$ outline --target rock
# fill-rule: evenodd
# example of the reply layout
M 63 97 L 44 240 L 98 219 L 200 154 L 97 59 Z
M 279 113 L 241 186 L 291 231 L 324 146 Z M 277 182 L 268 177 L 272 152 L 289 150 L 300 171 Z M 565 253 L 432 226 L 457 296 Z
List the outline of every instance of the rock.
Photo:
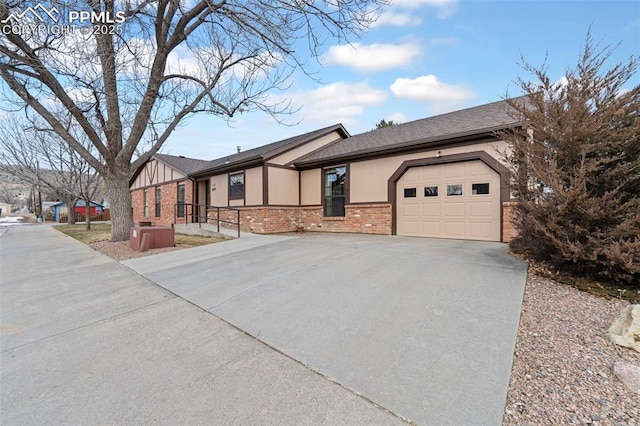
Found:
M 608 331 L 609 338 L 616 344 L 621 346 L 628 347 L 640 353 L 640 305 L 628 305 L 623 311 L 619 317 L 612 324 Z
M 637 394 L 640 395 L 640 367 L 635 365 L 620 361 L 619 361 L 614 364 L 613 369 L 614 373 L 623 383 L 628 389 Z

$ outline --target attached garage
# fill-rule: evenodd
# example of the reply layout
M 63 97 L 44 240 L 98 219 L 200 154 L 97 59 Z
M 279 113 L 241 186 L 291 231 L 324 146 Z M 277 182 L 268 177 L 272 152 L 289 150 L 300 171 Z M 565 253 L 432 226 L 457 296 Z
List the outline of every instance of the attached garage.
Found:
M 409 168 L 397 182 L 396 198 L 397 212 L 397 235 L 494 241 L 501 241 L 501 226 L 500 176 L 486 164 L 479 160 Z

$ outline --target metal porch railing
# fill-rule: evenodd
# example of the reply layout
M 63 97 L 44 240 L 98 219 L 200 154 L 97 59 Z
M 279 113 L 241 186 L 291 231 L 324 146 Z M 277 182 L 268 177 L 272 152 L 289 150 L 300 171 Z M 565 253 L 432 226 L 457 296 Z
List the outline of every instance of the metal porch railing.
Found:
M 237 229 L 237 236 L 240 237 L 240 210 L 235 208 L 189 203 L 176 203 L 174 206 L 174 223 L 198 223 L 199 227 L 204 223 L 211 223 L 213 220 L 217 226 L 217 232 L 220 232 L 220 228 L 221 224 L 231 225 Z M 221 218 L 221 211 L 223 215 Z

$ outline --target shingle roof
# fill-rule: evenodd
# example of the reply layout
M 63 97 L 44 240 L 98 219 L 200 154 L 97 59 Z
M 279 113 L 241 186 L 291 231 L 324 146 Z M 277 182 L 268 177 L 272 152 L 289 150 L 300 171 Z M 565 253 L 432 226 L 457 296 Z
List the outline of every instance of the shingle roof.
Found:
M 286 151 L 294 148 L 312 140 L 334 131 L 338 131 L 348 138 L 349 134 L 341 124 L 336 124 L 327 127 L 303 134 L 244 151 L 209 161 L 193 174 L 201 174 L 208 173 L 223 168 L 231 168 L 235 165 L 246 163 L 255 160 L 265 161 Z
M 375 130 L 356 135 L 327 146 L 309 154 L 296 161 L 295 164 L 302 166 L 327 160 L 339 159 L 368 154 L 417 145 L 436 143 L 446 140 L 478 134 L 486 134 L 499 129 L 514 126 L 520 123 L 509 114 L 507 101 L 500 101 L 483 105 Z M 526 101 L 526 96 L 511 99 L 516 102 Z
M 199 159 L 189 158 L 182 156 L 176 156 L 165 154 L 156 153 L 154 156 L 156 159 L 168 165 L 176 170 L 188 175 L 200 169 L 206 165 L 208 161 Z

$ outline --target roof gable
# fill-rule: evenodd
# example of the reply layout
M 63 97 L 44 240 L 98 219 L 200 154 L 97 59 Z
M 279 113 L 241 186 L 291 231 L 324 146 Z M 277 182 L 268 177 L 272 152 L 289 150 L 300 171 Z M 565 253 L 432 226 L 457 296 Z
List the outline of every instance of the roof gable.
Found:
M 475 135 L 490 134 L 497 130 L 520 125 L 519 121 L 511 116 L 507 102 L 505 100 L 439 115 L 401 124 L 365 132 L 331 144 L 301 158 L 294 164 L 302 166 L 314 164 L 324 161 L 346 158 L 361 155 L 378 153 L 389 150 L 407 148 L 418 145 Z M 512 101 L 527 101 L 525 96 L 517 98 Z
M 337 124 L 306 133 L 241 152 L 216 159 L 208 162 L 192 175 L 203 175 L 218 171 L 235 168 L 252 163 L 261 163 L 302 145 L 329 133 L 337 131 L 344 137 L 349 137 L 349 134 L 342 124 Z

